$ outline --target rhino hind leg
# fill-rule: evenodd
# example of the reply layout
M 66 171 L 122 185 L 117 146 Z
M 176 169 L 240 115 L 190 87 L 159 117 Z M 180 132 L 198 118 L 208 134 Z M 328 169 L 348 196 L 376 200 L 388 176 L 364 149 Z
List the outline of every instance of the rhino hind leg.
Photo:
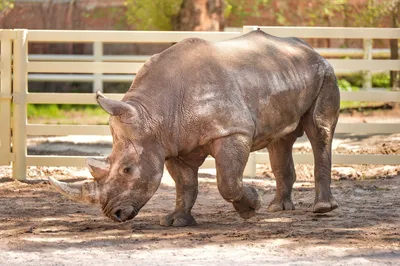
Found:
M 261 198 L 255 189 L 251 187 L 244 187 L 242 183 L 243 172 L 247 162 L 250 151 L 250 141 L 243 135 L 231 135 L 231 136 L 218 139 L 213 141 L 212 148 L 212 154 L 216 161 L 217 177 L 217 183 L 220 194 L 225 200 L 232 203 L 234 208 L 243 219 L 248 219 L 254 216 L 256 211 L 261 207 Z
M 197 225 L 197 222 L 191 214 L 191 210 L 196 200 L 198 191 L 198 167 L 203 163 L 205 158 L 198 159 L 194 165 L 185 163 L 181 158 L 169 158 L 165 163 L 168 171 L 175 182 L 176 188 L 176 203 L 175 210 L 169 214 L 160 219 L 160 225 L 165 226 L 175 226 L 177 227 Z
M 332 149 L 332 141 L 339 114 L 340 100 L 339 90 L 337 86 L 336 79 L 332 71 L 325 75 L 324 83 L 316 100 L 312 106 L 303 117 L 301 121 L 312 147 L 314 156 L 314 167 L 315 189 L 316 194 L 313 208 L 313 212 L 318 213 L 324 213 L 336 209 L 338 205 L 332 194 L 330 189 L 331 181 Z
M 291 198 L 292 188 L 294 183 L 296 179 L 296 175 L 294 165 L 292 154 L 292 147 L 297 138 L 297 136 L 301 136 L 303 130 L 301 125 L 299 125 L 295 132 L 293 132 L 283 138 L 273 142 L 268 146 L 268 150 L 270 159 L 271 167 L 276 180 L 276 193 L 275 197 L 268 207 L 268 211 L 273 212 L 288 210 L 294 210 L 295 208 Z

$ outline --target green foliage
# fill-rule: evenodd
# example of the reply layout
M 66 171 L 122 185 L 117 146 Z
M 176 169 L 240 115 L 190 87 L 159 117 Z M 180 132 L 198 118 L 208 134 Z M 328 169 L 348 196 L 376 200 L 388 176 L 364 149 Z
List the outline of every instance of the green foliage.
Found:
M 235 23 L 236 24 L 231 26 L 242 26 L 243 24 L 244 19 L 249 16 L 260 17 L 262 8 L 267 7 L 270 1 L 271 0 L 254 0 L 250 6 L 248 0 L 225 0 L 225 10 L 224 14 L 226 19 L 229 15 L 233 15 L 236 19 Z
M 347 17 L 347 19 L 350 24 L 344 26 L 373 27 L 377 27 L 384 17 L 389 14 L 399 0 L 368 0 L 366 4 L 363 0 L 361 2 L 346 0 L 310 0 L 301 15 L 304 18 L 308 18 L 307 24 L 311 26 L 320 25 L 326 25 L 330 26 L 332 21 L 338 16 Z M 277 21 L 282 25 L 286 25 L 285 20 L 281 19 L 282 14 L 287 15 L 292 13 L 293 11 L 289 10 L 290 6 L 280 5 L 280 9 L 276 15 Z M 278 1 L 280 0 L 273 0 Z
M 338 79 L 338 85 L 340 90 L 343 91 L 359 91 L 361 87 L 355 86 L 352 84 L 346 79 L 342 78 L 343 79 Z
M 351 75 L 345 77 L 346 80 L 353 86 L 358 87 L 362 87 L 363 83 L 363 74 L 360 70 L 360 72 L 355 73 Z
M 12 9 L 14 6 L 14 0 L 0 0 L 0 12 L 5 10 L 8 9 Z
M 146 0 L 126 0 L 125 4 L 127 7 L 127 20 L 129 24 L 133 25 L 136 30 L 172 30 L 172 21 L 179 13 L 184 0 L 171 0 L 167 1 L 163 0 L 154 0 L 150 1 Z M 245 18 L 251 16 L 260 17 L 262 8 L 267 6 L 270 0 L 254 0 L 250 6 L 248 0 L 224 0 L 225 7 L 224 12 L 224 17 L 226 18 L 232 15 L 236 18 L 235 25 L 231 26 L 242 26 Z
M 373 87 L 382 88 L 390 88 L 390 75 L 387 73 L 377 73 L 372 76 L 372 85 Z
M 345 77 L 338 80 L 338 84 L 341 89 L 345 91 L 354 91 L 354 88 L 358 88 L 362 87 L 363 81 L 363 77 L 362 72 L 358 72 L 351 75 Z M 377 73 L 372 75 L 372 87 L 379 88 L 390 88 L 390 77 L 389 73 L 385 72 L 381 72 L 383 73 Z
M 276 18 L 277 22 L 281 25 L 285 25 L 287 24 L 287 20 L 285 15 L 284 12 L 280 11 L 279 11 L 277 12 L 276 13 Z
M 308 5 L 305 13 L 306 13 L 309 19 L 309 25 L 311 26 L 323 24 L 328 20 L 335 16 L 338 13 L 343 12 L 348 1 L 349 0 L 332 0 L 328 1 L 324 0 L 316 0 L 315 2 L 314 0 L 314 5 Z
M 354 22 L 355 26 L 366 27 L 377 27 L 382 18 L 389 14 L 391 11 L 392 5 L 392 1 L 386 1 L 388 0 L 380 1 L 372 0 L 368 0 L 367 5 L 363 8 L 358 10 L 358 12 L 354 12 Z
M 302 11 L 296 10 L 292 10 L 294 5 L 288 4 L 298 0 L 225 0 L 224 1 L 225 6 L 224 15 L 225 19 L 233 15 L 235 19 L 230 26 L 241 26 L 246 23 L 247 17 L 261 17 L 262 12 L 268 12 L 276 18 L 276 22 L 281 25 L 288 25 L 294 21 L 289 16 L 297 16 L 299 20 L 304 22 L 304 25 L 330 25 L 336 16 L 346 17 L 349 24 L 344 26 L 353 26 L 372 27 L 379 26 L 379 24 L 393 9 L 399 0 L 368 0 L 366 5 L 364 1 L 360 2 L 347 0 L 308 0 Z M 184 0 L 154 0 L 150 1 L 146 0 L 126 0 L 125 4 L 127 7 L 127 22 L 139 30 L 171 30 L 173 20 L 179 13 Z
M 353 90 L 351 85 L 350 82 L 345 79 L 339 79 L 338 81 L 338 85 L 340 89 L 340 90 L 345 91 L 351 91 Z
M 183 0 L 171 0 L 167 1 L 163 0 L 126 0 L 125 4 L 127 7 L 127 20 L 129 24 L 133 25 L 136 30 L 172 30 L 172 19 L 178 15 L 182 4 Z

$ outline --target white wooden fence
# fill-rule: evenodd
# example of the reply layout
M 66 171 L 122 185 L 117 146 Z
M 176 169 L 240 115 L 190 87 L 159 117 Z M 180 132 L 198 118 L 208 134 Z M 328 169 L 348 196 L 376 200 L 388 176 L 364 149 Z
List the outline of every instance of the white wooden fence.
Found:
M 151 57 L 151 55 L 105 55 L 103 52 L 103 42 L 93 42 L 93 55 L 47 54 L 29 54 L 28 58 L 30 62 L 41 61 L 68 62 L 74 62 L 78 61 L 87 62 L 139 62 L 143 63 Z M 92 83 L 92 92 L 100 91 L 103 92 L 103 86 L 105 82 L 124 82 L 131 83 L 135 75 L 131 74 L 111 74 L 103 75 L 102 73 L 90 74 L 50 74 L 46 73 L 34 74 L 28 74 L 28 81 L 43 82 L 43 81 L 56 82 L 87 82 Z M 314 48 L 318 53 L 325 57 L 338 58 L 336 57 L 362 58 L 365 53 L 369 51 L 366 50 L 373 47 L 365 47 L 363 48 Z M 390 58 L 390 49 L 372 49 L 370 56 L 382 58 Z M 336 75 L 349 75 L 354 73 L 357 69 L 352 70 L 340 69 L 336 69 Z M 229 28 L 225 31 L 240 33 L 241 29 L 239 28 Z M 373 72 L 380 72 L 380 70 L 374 70 Z
M 170 32 L 118 31 L 63 31 L 41 30 L 0 30 L 1 48 L 1 62 L 0 67 L 1 75 L 0 102 L 1 106 L 0 153 L 0 165 L 8 165 L 12 162 L 13 170 L 13 177 L 21 180 L 26 178 L 26 166 L 84 166 L 84 157 L 76 156 L 37 156 L 27 155 L 27 136 L 44 135 L 109 135 L 109 126 L 95 125 L 51 125 L 27 124 L 27 104 L 95 104 L 94 94 L 70 93 L 28 93 L 27 85 L 28 81 L 28 73 L 46 73 L 135 74 L 143 64 L 142 62 L 120 62 L 89 61 L 57 62 L 45 59 L 38 61 L 29 61 L 28 42 L 68 42 L 105 43 L 109 42 L 120 43 L 142 42 L 147 43 L 177 42 L 185 38 L 196 36 L 212 41 L 216 41 L 238 36 L 255 28 L 254 26 L 245 26 L 242 32 Z M 400 29 L 380 28 L 321 28 L 299 27 L 260 27 L 265 31 L 276 36 L 294 36 L 304 38 L 400 39 Z M 334 68 L 348 71 L 363 70 L 377 71 L 400 70 L 400 60 L 331 59 L 330 62 Z M 353 155 L 333 154 L 333 163 L 340 164 L 400 164 L 400 155 Z M 360 123 L 340 123 L 337 127 L 336 133 L 400 133 L 400 124 L 376 123 L 372 124 Z M 359 101 L 400 102 L 400 92 L 341 92 L 342 101 Z M 268 153 L 251 153 L 244 175 L 254 176 L 256 163 L 268 163 Z M 308 164 L 313 164 L 313 154 L 294 154 L 295 163 Z M 202 167 L 206 168 L 215 167 L 214 162 L 211 158 L 206 160 Z M 123 94 L 108 94 L 107 96 L 114 99 L 121 99 Z

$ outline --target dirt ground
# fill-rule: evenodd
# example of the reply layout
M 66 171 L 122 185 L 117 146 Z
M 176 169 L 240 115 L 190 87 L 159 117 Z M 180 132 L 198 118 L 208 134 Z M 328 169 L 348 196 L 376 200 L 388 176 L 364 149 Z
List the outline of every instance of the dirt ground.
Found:
M 158 225 L 159 219 L 173 209 L 175 198 L 174 182 L 166 172 L 162 183 L 156 194 L 145 206 L 134 220 L 123 223 L 116 223 L 103 216 L 99 208 L 73 202 L 58 194 L 47 182 L 47 177 L 52 176 L 65 181 L 81 180 L 89 176 L 89 172 L 84 168 L 60 167 L 29 167 L 28 172 L 28 183 L 11 180 L 11 167 L 0 167 L 0 265 L 216 265 L 396 265 L 400 265 L 400 163 L 394 166 L 384 165 L 371 166 L 335 165 L 332 172 L 333 181 L 332 185 L 333 193 L 339 204 L 339 208 L 327 214 L 313 214 L 310 210 L 314 197 L 312 166 L 296 165 L 298 178 L 293 193 L 296 210 L 288 212 L 268 213 L 267 206 L 274 196 L 275 184 L 269 165 L 258 165 L 257 178 L 245 178 L 245 184 L 255 186 L 263 197 L 263 205 L 256 216 L 246 221 L 242 220 L 230 204 L 224 201 L 217 191 L 215 172 L 203 170 L 199 179 L 199 195 L 192 212 L 199 226 L 180 228 L 166 228 Z M 79 155 L 108 153 L 110 147 L 108 138 L 92 143 L 88 139 L 42 138 L 29 139 L 29 153 L 34 154 L 75 154 Z M 344 135 L 336 139 L 333 145 L 336 153 L 365 153 L 400 154 L 400 133 L 391 135 L 361 136 Z M 295 147 L 295 152 L 308 152 L 310 148 L 307 140 L 300 140 Z

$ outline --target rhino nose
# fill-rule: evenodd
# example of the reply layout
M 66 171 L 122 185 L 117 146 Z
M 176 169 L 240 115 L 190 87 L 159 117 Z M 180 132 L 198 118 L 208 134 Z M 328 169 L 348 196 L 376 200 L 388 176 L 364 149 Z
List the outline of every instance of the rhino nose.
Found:
M 119 222 L 123 222 L 127 220 L 129 220 L 135 217 L 137 213 L 133 207 L 131 206 L 124 206 L 122 207 L 117 209 L 112 213 L 111 218 L 115 221 Z
M 122 212 L 122 211 L 123 210 L 119 209 L 113 213 L 113 218 L 117 221 L 122 222 L 121 216 Z

